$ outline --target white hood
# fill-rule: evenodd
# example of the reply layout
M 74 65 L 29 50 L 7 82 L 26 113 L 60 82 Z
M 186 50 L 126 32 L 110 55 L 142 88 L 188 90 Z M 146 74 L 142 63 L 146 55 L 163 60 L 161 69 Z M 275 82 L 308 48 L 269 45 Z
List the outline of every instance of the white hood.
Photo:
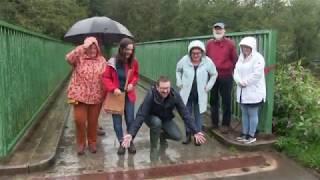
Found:
M 257 47 L 256 38 L 254 37 L 249 36 L 244 38 L 240 41 L 239 46 L 243 45 L 251 47 L 252 50 L 251 54 L 252 56 L 256 54 L 257 54 Z M 243 61 L 245 60 L 243 59 L 245 59 L 242 51 L 240 47 L 240 55 L 238 60 Z
M 191 42 L 190 43 L 188 47 L 188 52 L 190 55 L 190 51 L 194 48 L 196 47 L 201 49 L 205 55 L 206 50 L 205 52 L 205 46 L 203 42 L 199 40 L 195 40 Z
M 252 37 L 246 37 L 244 38 L 240 41 L 239 46 L 244 45 L 251 47 L 252 51 L 252 52 L 256 52 L 257 51 L 256 38 Z

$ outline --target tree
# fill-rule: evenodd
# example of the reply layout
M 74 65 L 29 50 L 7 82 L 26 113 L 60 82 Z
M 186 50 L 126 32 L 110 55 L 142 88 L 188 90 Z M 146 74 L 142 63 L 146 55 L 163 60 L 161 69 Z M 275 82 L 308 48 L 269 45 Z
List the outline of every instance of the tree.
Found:
M 2 2 L 4 6 L 1 6 L 1 11 L 0 15 L 1 19 L 17 25 L 22 26 L 30 30 L 46 34 L 57 38 L 61 38 L 71 25 L 78 20 L 82 18 L 87 17 L 87 7 L 78 5 L 78 3 L 85 3 L 85 0 L 80 1 L 78 0 L 63 0 L 65 1 L 52 0 L 2 0 L 5 2 Z
M 277 0 L 176 0 L 85 0 L 1 0 L 0 5 L 0 19 L 25 27 L 33 31 L 41 32 L 59 38 L 63 36 L 70 26 L 78 20 L 92 16 L 107 16 L 121 23 L 127 27 L 135 37 L 135 41 L 145 41 L 212 34 L 211 27 L 214 22 L 221 21 L 225 23 L 228 32 L 239 32 L 251 30 L 268 29 L 274 29 L 278 31 L 278 59 L 284 62 L 300 59 L 305 59 L 304 62 L 320 56 L 316 48 L 319 47 L 320 22 L 319 18 L 320 12 L 320 0 L 293 0 L 289 1 Z
M 190 0 L 181 0 L 179 6 L 179 12 L 176 18 L 176 23 L 175 33 L 177 37 L 193 36 L 197 36 L 207 34 L 211 31 L 211 26 L 209 29 L 209 24 L 213 25 L 212 24 L 212 19 L 210 18 L 210 14 L 208 13 L 210 8 L 208 5 L 208 0 L 200 0 L 196 1 Z
M 295 50 L 294 57 L 299 59 L 304 58 L 310 59 L 317 54 L 319 45 L 320 23 L 319 16 L 320 18 L 320 2 L 317 0 L 311 0 L 307 1 L 299 0 L 291 1 L 292 5 L 289 12 L 289 18 L 288 22 L 292 30 L 294 49 Z
M 160 3 L 160 9 L 159 14 L 160 18 L 159 22 L 160 34 L 160 39 L 176 38 L 176 34 L 175 30 L 177 27 L 176 17 L 178 16 L 179 10 L 178 12 L 179 6 L 179 0 L 161 0 Z

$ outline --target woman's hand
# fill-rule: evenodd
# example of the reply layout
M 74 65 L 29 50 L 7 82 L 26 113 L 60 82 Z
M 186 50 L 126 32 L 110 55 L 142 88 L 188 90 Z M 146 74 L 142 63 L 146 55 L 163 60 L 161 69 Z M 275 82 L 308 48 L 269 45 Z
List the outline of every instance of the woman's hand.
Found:
M 127 89 L 127 91 L 132 91 L 134 88 L 133 84 L 128 84 Z
M 113 95 L 118 95 L 116 96 L 121 95 L 121 93 L 122 93 L 120 89 L 116 88 L 113 93 L 115 94 Z
M 246 83 L 242 81 L 241 82 L 240 80 L 239 85 L 241 88 L 245 88 L 246 87 Z

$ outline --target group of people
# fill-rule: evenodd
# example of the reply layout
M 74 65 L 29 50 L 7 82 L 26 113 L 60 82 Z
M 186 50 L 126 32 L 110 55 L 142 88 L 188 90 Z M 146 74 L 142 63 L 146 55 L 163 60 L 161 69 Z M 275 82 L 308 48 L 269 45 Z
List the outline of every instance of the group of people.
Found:
M 119 143 L 118 154 L 123 155 L 127 151 L 132 154 L 136 153 L 136 148 L 133 141 L 144 121 L 150 129 L 150 152 L 157 152 L 161 146 L 167 147 L 167 139 L 178 141 L 183 138 L 177 125 L 174 121 L 174 112 L 175 108 L 183 120 L 185 125 L 186 139 L 181 143 L 188 144 L 193 141 L 196 146 L 203 144 L 206 140 L 202 131 L 203 115 L 207 110 L 208 97 L 210 94 L 210 102 L 212 126 L 215 129 L 220 129 L 222 133 L 226 133 L 230 130 L 231 110 L 231 96 L 234 81 L 237 86 L 237 102 L 241 105 L 242 117 L 242 134 L 235 140 L 247 143 L 252 143 L 256 141 L 255 135 L 258 123 L 258 116 L 259 108 L 266 98 L 266 88 L 264 74 L 264 68 L 265 64 L 263 56 L 257 52 L 256 46 L 257 42 L 254 37 L 244 37 L 239 44 L 240 48 L 239 58 L 234 42 L 225 36 L 225 28 L 223 23 L 215 23 L 212 28 L 213 32 L 213 39 L 209 40 L 206 45 L 197 39 L 188 44 L 188 53 L 179 60 L 176 66 L 176 85 L 178 89 L 173 88 L 167 76 L 160 76 L 156 83 L 147 93 L 135 116 L 136 86 L 139 78 L 139 65 L 135 55 L 135 44 L 131 39 L 125 38 L 120 41 L 117 54 L 106 61 L 101 52 L 100 46 L 96 38 L 92 37 L 86 38 L 83 44 L 77 47 L 66 55 L 67 62 L 74 68 L 67 93 L 69 103 L 73 105 L 74 118 L 76 129 L 77 151 L 79 155 L 83 155 L 87 145 L 90 153 L 96 153 L 98 118 L 107 93 L 111 93 L 115 95 L 126 94 L 125 101 L 124 119 L 126 124 L 126 133 L 123 132 L 122 121 L 122 115 L 112 114 L 114 129 Z M 221 128 L 219 124 L 219 107 L 221 103 L 223 107 L 223 115 Z M 222 103 L 219 102 L 221 95 Z
M 107 61 L 104 58 L 97 40 L 95 37 L 87 37 L 82 45 L 78 46 L 66 55 L 67 62 L 73 67 L 73 72 L 67 92 L 68 102 L 73 105 L 74 120 L 76 127 L 77 150 L 79 155 L 83 155 L 87 145 L 91 153 L 96 153 L 97 149 L 97 138 L 98 120 L 102 105 L 105 99 L 107 93 L 113 93 L 116 95 L 126 92 L 125 105 L 125 121 L 128 128 L 134 120 L 134 106 L 136 99 L 135 87 L 138 81 L 138 72 L 139 70 L 138 63 L 134 55 L 134 43 L 131 39 L 125 38 L 121 40 L 118 52 L 116 56 L 111 58 Z M 119 142 L 122 142 L 123 137 L 122 120 L 122 116 L 117 114 L 112 114 L 114 128 Z M 133 142 L 129 149 L 130 154 L 136 152 Z M 118 150 L 118 154 L 124 154 L 125 150 L 121 145 Z M 130 77 L 127 77 L 129 69 L 131 70 Z M 126 80 L 128 83 L 126 87 L 125 86 Z

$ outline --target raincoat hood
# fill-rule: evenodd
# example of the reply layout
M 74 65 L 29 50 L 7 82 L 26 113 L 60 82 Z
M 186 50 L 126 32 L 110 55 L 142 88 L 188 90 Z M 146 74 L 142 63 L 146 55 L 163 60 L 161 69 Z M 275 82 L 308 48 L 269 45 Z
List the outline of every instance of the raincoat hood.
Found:
M 258 53 L 257 50 L 256 38 L 252 37 L 246 37 L 244 38 L 240 41 L 239 46 L 243 45 L 248 46 L 252 49 L 250 50 L 252 50 L 250 55 L 248 56 L 254 56 Z M 243 61 L 245 60 L 244 54 L 243 53 L 240 47 L 240 55 L 238 60 Z
M 206 52 L 204 43 L 199 40 L 195 40 L 191 42 L 190 43 L 188 46 L 188 53 L 190 54 L 192 49 L 196 47 L 201 49 L 205 55 L 205 51 Z
M 110 58 L 107 62 L 107 65 L 110 66 L 116 70 L 116 61 L 115 57 Z
M 83 47 L 85 48 L 85 49 L 89 47 L 93 44 L 95 44 L 97 48 L 98 51 L 97 56 L 100 56 L 101 54 L 101 52 L 100 47 L 96 38 L 94 37 L 87 37 L 84 41 Z
M 243 45 L 251 47 L 252 51 L 252 52 L 256 52 L 257 51 L 256 42 L 256 38 L 252 37 L 246 37 L 244 38 L 240 41 L 239 46 Z

